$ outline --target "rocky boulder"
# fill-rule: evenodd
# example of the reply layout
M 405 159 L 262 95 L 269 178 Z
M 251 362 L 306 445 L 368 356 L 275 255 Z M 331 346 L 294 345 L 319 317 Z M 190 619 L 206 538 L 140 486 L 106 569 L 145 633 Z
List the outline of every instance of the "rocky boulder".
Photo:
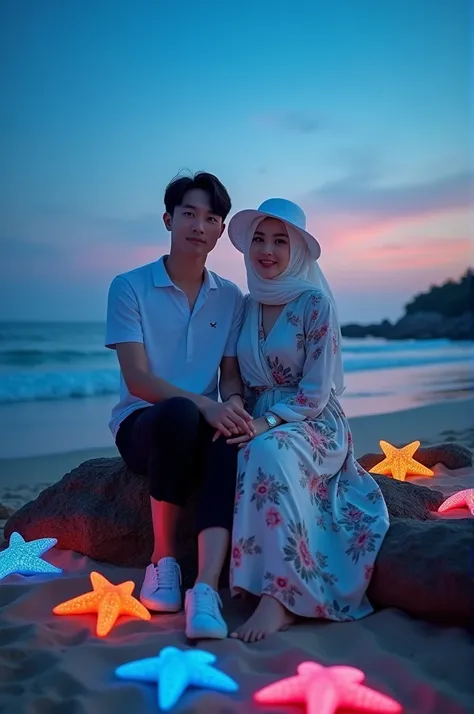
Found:
M 464 519 L 438 520 L 393 519 L 377 559 L 368 592 L 369 599 L 375 608 L 396 607 L 413 616 L 443 624 L 466 626 L 474 625 L 474 517 Z
M 474 542 L 474 520 L 468 518 L 456 521 L 433 521 L 431 515 L 444 499 L 440 492 L 406 482 L 399 482 L 384 476 L 376 476 L 387 504 L 392 523 L 378 559 L 371 582 L 370 594 L 377 607 L 400 607 L 410 614 L 439 619 L 452 623 L 467 622 L 472 615 L 467 606 L 474 601 L 472 573 L 467 567 Z M 62 480 L 46 489 L 33 501 L 25 505 L 9 518 L 5 527 L 5 537 L 9 538 L 13 531 L 18 531 L 28 540 L 44 537 L 57 537 L 59 548 L 73 550 L 98 561 L 123 566 L 145 567 L 149 562 L 152 549 L 152 528 L 146 479 L 129 471 L 120 458 L 89 460 L 64 476 Z M 189 587 L 196 573 L 197 553 L 194 520 L 195 499 L 191 499 L 179 531 L 178 550 L 183 572 L 183 587 Z M 443 446 L 432 447 L 439 456 L 443 456 Z M 227 585 L 227 569 L 225 569 L 221 585 Z

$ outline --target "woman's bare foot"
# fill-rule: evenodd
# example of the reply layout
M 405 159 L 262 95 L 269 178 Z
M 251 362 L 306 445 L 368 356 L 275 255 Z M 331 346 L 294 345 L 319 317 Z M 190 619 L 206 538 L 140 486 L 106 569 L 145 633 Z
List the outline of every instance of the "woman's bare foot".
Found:
M 253 615 L 241 626 L 231 633 L 231 637 L 240 639 L 245 642 L 255 642 L 265 637 L 278 631 L 286 629 L 296 621 L 296 616 L 290 612 L 278 601 L 274 598 L 267 595 L 263 595 Z

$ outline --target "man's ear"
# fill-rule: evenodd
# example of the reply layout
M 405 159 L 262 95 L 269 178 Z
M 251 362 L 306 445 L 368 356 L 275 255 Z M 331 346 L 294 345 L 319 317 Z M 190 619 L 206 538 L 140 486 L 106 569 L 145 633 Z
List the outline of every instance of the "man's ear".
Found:
M 167 212 L 166 211 L 163 215 L 163 220 L 165 227 L 168 231 L 171 231 L 172 225 L 172 219 L 171 215 Z
M 222 223 L 221 231 L 219 237 L 219 239 L 222 235 L 226 227 L 226 224 L 224 223 Z

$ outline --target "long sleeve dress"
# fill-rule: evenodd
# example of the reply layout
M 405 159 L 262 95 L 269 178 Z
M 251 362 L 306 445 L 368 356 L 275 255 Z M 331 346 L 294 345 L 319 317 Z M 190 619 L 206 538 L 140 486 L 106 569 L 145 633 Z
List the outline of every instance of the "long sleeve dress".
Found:
M 270 410 L 282 418 L 284 423 L 254 438 L 239 453 L 230 578 L 233 596 L 244 590 L 258 596 L 265 594 L 273 596 L 295 615 L 343 621 L 361 618 L 373 612 L 366 593 L 376 557 L 389 525 L 387 508 L 377 483 L 355 460 L 349 425 L 332 387 L 332 364 L 340 347 L 333 328 L 332 304 L 322 292 L 307 291 L 285 306 L 266 338 L 262 332 L 262 306 L 247 296 L 243 326 L 238 345 L 238 358 L 250 408 L 255 418 Z

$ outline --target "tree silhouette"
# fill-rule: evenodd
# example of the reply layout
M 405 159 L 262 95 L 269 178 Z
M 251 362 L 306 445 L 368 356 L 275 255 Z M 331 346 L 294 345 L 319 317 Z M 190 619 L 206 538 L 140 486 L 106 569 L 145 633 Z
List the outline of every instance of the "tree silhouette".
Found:
M 448 280 L 443 284 L 439 286 L 431 286 L 427 292 L 415 295 L 410 302 L 405 305 L 405 310 L 406 314 L 412 314 L 422 312 L 435 312 L 441 314 L 446 317 L 458 317 L 468 312 L 474 312 L 474 272 L 470 267 L 459 281 Z

